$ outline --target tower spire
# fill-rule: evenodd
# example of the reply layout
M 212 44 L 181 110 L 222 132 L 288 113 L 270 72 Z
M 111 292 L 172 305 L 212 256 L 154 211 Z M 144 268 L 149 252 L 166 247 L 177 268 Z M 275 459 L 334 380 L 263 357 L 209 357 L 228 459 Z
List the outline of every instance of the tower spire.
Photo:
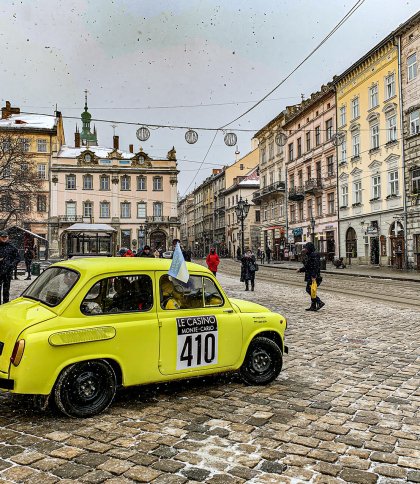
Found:
M 87 94 L 88 92 L 86 88 L 85 91 L 85 104 L 84 109 L 86 113 L 88 111 L 87 98 Z

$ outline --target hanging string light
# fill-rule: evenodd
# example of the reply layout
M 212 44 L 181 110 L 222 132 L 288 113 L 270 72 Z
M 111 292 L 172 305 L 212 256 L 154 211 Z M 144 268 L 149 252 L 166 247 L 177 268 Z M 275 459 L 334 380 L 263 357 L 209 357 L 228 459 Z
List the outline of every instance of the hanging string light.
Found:
M 150 136 L 150 132 L 148 128 L 145 126 L 141 126 L 136 132 L 136 136 L 140 141 L 144 141 L 148 140 Z
M 334 146 L 338 146 L 342 145 L 345 139 L 346 135 L 347 134 L 343 131 L 338 131 L 331 136 L 331 141 Z
M 275 142 L 277 146 L 285 146 L 285 145 L 287 141 L 287 137 L 285 133 L 281 131 L 277 133 L 275 137 Z
M 194 144 L 196 143 L 198 139 L 198 135 L 197 132 L 191 129 L 189 129 L 185 134 L 185 139 L 188 144 Z
M 231 132 L 227 133 L 226 133 L 224 137 L 224 143 L 228 146 L 235 146 L 237 143 L 237 137 L 235 133 Z

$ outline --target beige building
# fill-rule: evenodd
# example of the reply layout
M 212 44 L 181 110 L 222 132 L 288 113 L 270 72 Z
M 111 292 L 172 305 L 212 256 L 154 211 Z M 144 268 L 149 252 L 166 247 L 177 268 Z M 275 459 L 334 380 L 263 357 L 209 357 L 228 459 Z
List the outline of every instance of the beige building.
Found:
M 49 200 L 49 185 L 52 156 L 58 151 L 65 142 L 61 112 L 56 112 L 52 115 L 33 115 L 20 113 L 20 108 L 12 107 L 8 100 L 2 110 L 2 116 L 0 122 L 0 136 L 10 135 L 21 139 L 23 151 L 27 152 L 35 166 L 37 175 L 41 182 L 39 192 L 28 194 L 27 198 L 22 198 L 19 207 L 11 207 L 7 200 L 8 194 L 4 193 L 0 202 L 0 218 L 9 225 L 17 224 L 24 232 L 23 244 L 18 244 L 20 249 L 28 245 L 34 245 L 38 256 L 43 257 L 48 256 L 48 247 L 47 238 L 48 234 Z
M 338 254 L 338 241 L 336 147 L 333 142 L 336 126 L 335 111 L 335 95 L 333 86 L 323 86 L 319 92 L 312 94 L 310 98 L 297 105 L 287 114 L 283 129 L 287 136 L 286 147 L 286 164 L 288 187 L 288 236 L 291 247 L 291 253 L 299 254 L 299 244 L 308 241 L 314 242 L 317 250 L 320 254 L 331 260 Z
M 68 228 L 74 223 L 107 224 L 117 231 L 114 250 L 124 247 L 134 250 L 140 249 L 146 244 L 165 250 L 171 247 L 173 238 L 179 237 L 179 223 L 177 213 L 177 177 L 178 173 L 175 148 L 169 151 L 166 159 L 153 159 L 140 148 L 135 154 L 131 144 L 128 152 L 120 150 L 118 137 L 114 135 L 114 147 L 110 148 L 89 145 L 81 146 L 80 133 L 75 132 L 75 147 L 64 146 L 53 156 L 51 168 L 51 211 L 50 215 L 51 237 L 50 248 L 54 256 L 66 257 Z M 94 245 L 90 250 L 95 253 L 101 252 L 101 248 Z

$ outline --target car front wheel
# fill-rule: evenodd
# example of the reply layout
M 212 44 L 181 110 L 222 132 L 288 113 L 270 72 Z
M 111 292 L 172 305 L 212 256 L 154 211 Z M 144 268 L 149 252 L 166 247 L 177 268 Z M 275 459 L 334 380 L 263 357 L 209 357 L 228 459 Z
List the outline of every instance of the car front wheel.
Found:
M 268 338 L 260 336 L 253 339 L 249 345 L 245 359 L 240 369 L 240 374 L 243 381 L 249 385 L 262 385 L 267 384 L 276 379 L 280 372 L 282 367 L 282 353 L 277 344 Z
M 54 388 L 54 400 L 59 410 L 70 417 L 90 417 L 100 413 L 106 409 L 111 403 L 114 397 L 117 385 L 115 372 L 109 363 L 104 360 L 92 360 L 73 364 L 64 369 L 58 378 Z

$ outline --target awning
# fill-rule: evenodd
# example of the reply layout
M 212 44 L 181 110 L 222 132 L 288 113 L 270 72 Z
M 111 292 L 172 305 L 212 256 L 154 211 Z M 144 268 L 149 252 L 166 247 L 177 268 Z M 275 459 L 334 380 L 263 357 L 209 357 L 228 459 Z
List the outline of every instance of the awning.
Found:
M 64 232 L 116 232 L 116 229 L 107 224 L 97 224 L 79 223 L 75 223 L 69 227 L 64 230 Z
M 47 243 L 48 245 L 48 240 L 44 237 L 41 236 L 26 229 L 22 228 L 18 226 L 14 226 L 10 228 L 12 229 L 13 228 L 20 230 L 33 236 Z
M 263 227 L 263 230 L 277 230 L 275 229 L 281 230 L 285 230 L 285 227 L 283 226 L 270 226 L 268 227 Z

